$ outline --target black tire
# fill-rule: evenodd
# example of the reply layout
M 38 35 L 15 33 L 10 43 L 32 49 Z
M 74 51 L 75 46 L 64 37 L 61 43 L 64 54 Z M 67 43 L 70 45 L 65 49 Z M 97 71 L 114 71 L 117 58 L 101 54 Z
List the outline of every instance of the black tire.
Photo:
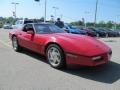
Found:
M 16 36 L 13 36 L 12 40 L 12 44 L 14 51 L 18 52 L 22 50 L 22 48 L 23 47 L 19 46 L 18 41 Z
M 60 69 L 65 68 L 66 64 L 65 57 L 63 50 L 57 45 L 56 44 L 52 44 L 48 46 L 46 52 L 46 56 L 49 63 L 53 68 Z

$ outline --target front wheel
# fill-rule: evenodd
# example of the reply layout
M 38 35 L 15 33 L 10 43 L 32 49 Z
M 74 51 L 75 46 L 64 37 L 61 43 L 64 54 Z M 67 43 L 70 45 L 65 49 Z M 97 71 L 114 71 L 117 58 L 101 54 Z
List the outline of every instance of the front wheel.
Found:
M 46 51 L 46 53 L 47 59 L 50 65 L 54 68 L 60 69 L 64 67 L 65 67 L 65 61 L 64 54 L 62 50 L 59 46 L 55 44 L 50 44 L 52 45 L 49 45 Z

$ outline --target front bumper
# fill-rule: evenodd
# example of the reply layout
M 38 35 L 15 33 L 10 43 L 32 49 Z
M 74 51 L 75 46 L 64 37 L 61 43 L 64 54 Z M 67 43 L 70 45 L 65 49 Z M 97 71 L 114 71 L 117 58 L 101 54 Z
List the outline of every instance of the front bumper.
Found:
M 83 56 L 70 54 L 66 54 L 66 61 L 68 65 L 76 65 L 89 66 L 96 66 L 104 64 L 108 62 L 111 58 L 112 53 L 110 52 L 108 53 L 106 53 L 94 56 L 91 57 L 87 56 Z M 93 57 L 98 57 L 96 56 L 101 56 L 101 58 L 97 60 L 92 60 Z

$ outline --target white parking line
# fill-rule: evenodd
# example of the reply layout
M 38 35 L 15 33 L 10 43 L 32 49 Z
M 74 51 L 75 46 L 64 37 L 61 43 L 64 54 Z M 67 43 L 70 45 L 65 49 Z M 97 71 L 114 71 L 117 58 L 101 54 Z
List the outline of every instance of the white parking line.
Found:
M 7 43 L 1 40 L 0 39 L 0 43 L 1 43 L 7 47 L 10 47 L 11 48 L 10 42 Z

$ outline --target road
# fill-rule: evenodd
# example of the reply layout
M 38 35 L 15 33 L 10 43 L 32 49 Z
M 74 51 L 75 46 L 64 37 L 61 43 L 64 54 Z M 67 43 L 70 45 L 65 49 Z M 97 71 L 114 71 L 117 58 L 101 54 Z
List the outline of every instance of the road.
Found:
M 34 53 L 27 50 L 22 51 L 21 53 L 15 52 L 13 50 L 11 46 L 11 43 L 9 39 L 8 34 L 9 30 L 6 30 L 0 29 L 0 90 L 120 90 L 120 38 L 107 38 L 99 39 L 102 41 L 107 44 L 112 48 L 113 52 L 113 56 L 111 60 L 108 64 L 101 66 L 93 68 L 87 67 L 82 67 L 78 66 L 68 67 L 67 69 L 63 70 L 57 70 L 49 66 L 46 61 L 44 57 Z

